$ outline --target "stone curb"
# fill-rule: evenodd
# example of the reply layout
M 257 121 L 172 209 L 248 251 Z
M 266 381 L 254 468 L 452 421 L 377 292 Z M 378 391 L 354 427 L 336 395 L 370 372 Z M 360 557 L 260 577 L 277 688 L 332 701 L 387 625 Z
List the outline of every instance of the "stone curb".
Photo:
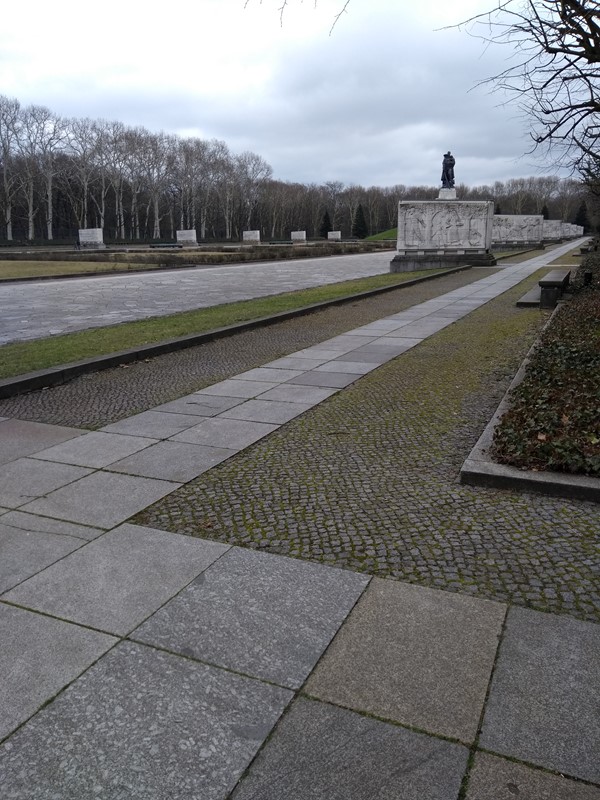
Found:
M 494 462 L 489 454 L 495 430 L 501 418 L 510 406 L 509 397 L 511 392 L 523 379 L 532 353 L 539 344 L 539 339 L 530 349 L 493 416 L 462 466 L 460 472 L 460 483 L 464 484 L 489 488 L 506 488 L 524 491 L 532 491 L 552 496 L 581 499 L 600 503 L 600 479 L 551 471 L 532 471 Z M 559 304 L 544 327 L 548 326 L 561 304 Z
M 414 285 L 440 277 L 471 269 L 471 265 L 466 265 L 392 285 L 316 303 L 298 309 L 287 311 L 216 329 L 199 334 L 194 334 L 153 344 L 57 366 L 0 380 L 0 400 L 23 393 L 59 385 L 81 375 L 184 349 L 225 337 L 306 315 L 333 306 L 368 298 L 372 296 Z

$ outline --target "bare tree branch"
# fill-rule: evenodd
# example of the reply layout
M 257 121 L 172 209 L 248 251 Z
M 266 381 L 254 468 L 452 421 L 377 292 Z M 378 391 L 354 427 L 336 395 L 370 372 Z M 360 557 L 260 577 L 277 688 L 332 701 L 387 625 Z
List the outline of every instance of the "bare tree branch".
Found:
M 335 16 L 328 35 L 331 35 L 339 20 L 346 11 L 352 0 L 340 0 L 343 4 L 339 12 Z M 285 11 L 290 4 L 290 0 L 281 0 L 282 4 L 278 9 L 280 21 L 280 25 L 283 26 Z M 245 0 L 244 5 L 244 9 L 247 8 L 252 0 Z M 314 8 L 316 8 L 319 0 L 314 0 Z M 259 0 L 259 4 L 262 4 L 262 0 Z M 301 3 L 304 0 L 300 0 Z
M 469 34 L 484 41 L 486 45 L 500 44 L 510 47 L 515 55 L 512 65 L 502 72 L 480 82 L 513 98 L 530 121 L 533 150 L 543 143 L 558 151 L 562 162 L 576 168 L 587 154 L 597 151 L 599 146 L 600 84 L 600 57 L 600 3 L 595 0 L 504 0 L 493 10 L 477 15 L 454 27 L 467 30 Z

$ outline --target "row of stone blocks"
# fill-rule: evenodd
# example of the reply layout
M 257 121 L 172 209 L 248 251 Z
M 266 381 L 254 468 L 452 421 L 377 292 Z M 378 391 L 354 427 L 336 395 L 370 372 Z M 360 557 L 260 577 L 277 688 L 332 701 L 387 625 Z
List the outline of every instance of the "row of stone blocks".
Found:
M 80 249 L 104 249 L 106 246 L 103 240 L 103 229 L 99 228 L 91 229 L 80 229 L 78 240 Z M 176 241 L 178 245 L 190 247 L 198 246 L 196 230 L 180 230 L 176 232 Z M 261 243 L 260 231 L 257 230 L 243 231 L 243 242 L 247 244 Z M 306 243 L 307 239 L 306 235 L 306 231 L 291 231 L 291 243 Z M 328 233 L 328 241 L 341 241 L 341 231 L 332 231 Z
M 494 215 L 494 203 L 490 201 L 462 201 L 443 196 L 436 201 L 400 201 L 398 215 L 397 252 L 391 263 L 391 272 L 400 272 L 433 269 L 459 265 L 493 266 L 496 262 L 491 250 L 493 244 L 501 246 L 541 247 L 545 241 L 559 241 L 584 235 L 583 228 L 557 220 L 544 220 L 541 215 Z

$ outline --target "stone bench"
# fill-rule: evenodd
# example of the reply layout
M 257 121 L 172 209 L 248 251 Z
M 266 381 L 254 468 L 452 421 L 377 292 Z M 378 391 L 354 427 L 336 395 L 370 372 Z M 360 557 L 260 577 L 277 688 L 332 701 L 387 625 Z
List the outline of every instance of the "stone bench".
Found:
M 555 269 L 550 272 L 541 279 L 538 283 L 541 290 L 540 299 L 540 308 L 547 309 L 551 309 L 555 308 L 563 293 L 568 287 L 570 279 L 570 270 L 566 269 Z

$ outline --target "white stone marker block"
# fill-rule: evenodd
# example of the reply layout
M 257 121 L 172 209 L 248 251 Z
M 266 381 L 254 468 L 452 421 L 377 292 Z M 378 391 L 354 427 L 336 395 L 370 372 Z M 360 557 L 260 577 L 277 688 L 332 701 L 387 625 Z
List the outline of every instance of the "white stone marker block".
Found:
M 401 253 L 408 251 L 436 251 L 454 253 L 458 251 L 486 252 L 491 246 L 493 207 L 492 201 L 401 201 L 399 205 L 397 250 Z
M 431 201 L 399 201 L 397 252 L 391 264 L 391 272 L 413 271 L 420 269 L 435 269 L 458 265 L 493 265 L 496 261 L 490 252 L 494 204 L 490 201 L 435 200 Z
M 329 231 L 328 234 L 328 240 L 331 241 L 341 241 L 341 231 Z
M 500 244 L 519 244 L 540 243 L 542 240 L 543 218 L 541 215 L 494 215 L 493 219 L 492 236 L 492 242 Z
M 291 238 L 292 242 L 296 244 L 296 243 L 300 244 L 306 243 L 306 231 L 291 231 Z
M 198 246 L 196 230 L 193 230 L 178 230 L 176 233 L 176 239 L 178 244 L 182 244 L 188 246 Z
M 249 230 L 247 231 L 243 231 L 243 242 L 252 243 L 259 243 L 261 239 L 259 230 Z
M 106 246 L 103 241 L 103 228 L 90 228 L 88 229 L 79 229 L 78 236 L 79 245 L 81 249 L 104 249 Z
M 543 220 L 543 240 L 558 240 L 562 238 L 562 220 Z

